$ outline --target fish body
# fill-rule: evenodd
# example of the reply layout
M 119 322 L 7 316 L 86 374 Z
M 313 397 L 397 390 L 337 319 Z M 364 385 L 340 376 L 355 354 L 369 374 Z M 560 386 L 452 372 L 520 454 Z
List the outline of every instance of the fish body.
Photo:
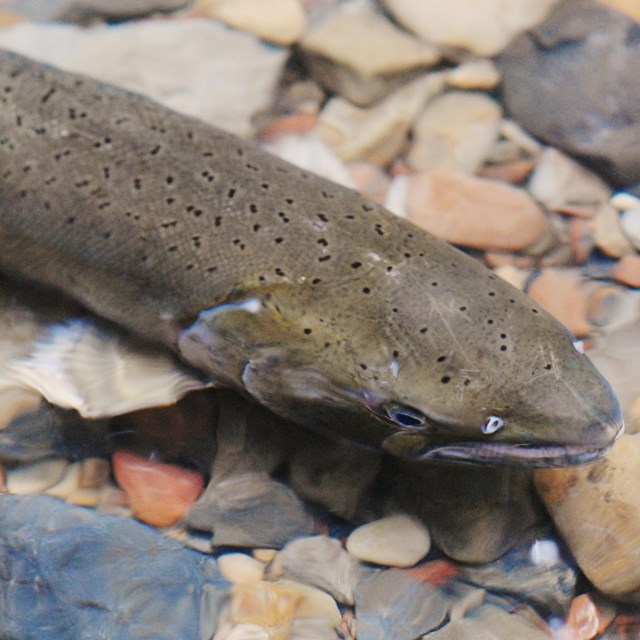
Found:
M 410 457 L 548 465 L 583 462 L 604 454 L 622 428 L 619 405 L 608 384 L 574 345 L 571 335 L 528 297 L 455 248 L 352 192 L 267 154 L 253 144 L 158 105 L 149 99 L 4 52 L 0 59 L 0 270 L 65 292 L 97 314 L 150 341 L 165 345 L 220 384 L 240 389 L 280 415 L 304 425 Z

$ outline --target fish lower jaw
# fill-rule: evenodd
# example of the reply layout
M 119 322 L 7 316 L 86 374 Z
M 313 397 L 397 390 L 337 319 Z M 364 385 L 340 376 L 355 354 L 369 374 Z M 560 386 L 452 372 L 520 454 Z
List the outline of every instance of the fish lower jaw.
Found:
M 603 447 L 595 447 L 591 445 L 535 445 L 525 444 L 464 442 L 434 448 L 424 453 L 420 458 L 426 460 L 436 460 L 483 465 L 514 465 L 533 468 L 558 467 L 581 465 L 595 461 L 604 456 L 613 447 L 614 441 Z

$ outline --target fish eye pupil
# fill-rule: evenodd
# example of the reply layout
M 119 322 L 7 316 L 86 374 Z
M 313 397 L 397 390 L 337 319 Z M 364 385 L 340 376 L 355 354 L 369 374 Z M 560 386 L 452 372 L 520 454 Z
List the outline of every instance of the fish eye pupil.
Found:
M 426 422 L 426 417 L 418 410 L 408 407 L 397 405 L 394 404 L 386 408 L 386 410 L 388 417 L 401 427 L 412 429 L 423 427 Z

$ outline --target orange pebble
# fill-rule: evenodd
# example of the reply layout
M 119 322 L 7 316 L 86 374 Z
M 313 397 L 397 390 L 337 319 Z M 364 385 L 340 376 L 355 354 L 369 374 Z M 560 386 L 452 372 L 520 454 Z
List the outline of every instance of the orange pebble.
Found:
M 114 454 L 112 459 L 115 478 L 128 495 L 130 506 L 136 518 L 148 524 L 156 526 L 171 526 L 181 519 L 194 501 L 198 498 L 204 487 L 204 479 L 202 474 L 173 465 L 159 463 L 124 451 L 119 451 Z
M 583 594 L 573 599 L 569 611 L 565 624 L 559 636 L 561 640 L 590 640 L 596 636 L 599 632 L 600 622 L 598 611 L 591 597 L 587 594 Z
M 439 586 L 462 574 L 460 569 L 453 564 L 445 560 L 435 560 L 415 567 L 408 570 L 408 573 L 418 581 L 427 583 L 433 586 Z
M 627 285 L 633 287 L 640 287 L 640 255 L 623 255 L 614 267 L 611 274 L 614 279 Z

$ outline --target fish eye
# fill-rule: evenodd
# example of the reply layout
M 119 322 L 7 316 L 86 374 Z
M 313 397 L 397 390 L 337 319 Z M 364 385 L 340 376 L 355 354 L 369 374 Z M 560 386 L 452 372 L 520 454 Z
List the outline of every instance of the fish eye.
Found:
M 501 429 L 505 426 L 504 420 L 502 418 L 495 416 L 489 416 L 485 421 L 481 427 L 482 433 L 486 435 L 490 435 L 496 432 Z
M 385 408 L 387 416 L 399 426 L 406 429 L 417 429 L 421 428 L 426 424 L 427 420 L 426 416 L 421 412 L 414 408 L 396 403 L 390 403 Z

